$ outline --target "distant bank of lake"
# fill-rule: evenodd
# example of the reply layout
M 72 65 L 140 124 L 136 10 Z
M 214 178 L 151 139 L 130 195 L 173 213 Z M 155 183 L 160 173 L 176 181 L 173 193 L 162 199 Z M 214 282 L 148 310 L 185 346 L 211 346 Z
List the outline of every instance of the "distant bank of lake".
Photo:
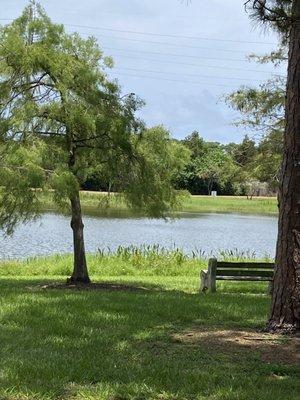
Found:
M 259 258 L 266 255 L 274 257 L 277 231 L 277 217 L 273 216 L 208 213 L 196 214 L 182 213 L 181 218 L 173 220 L 151 219 L 123 216 L 84 216 L 86 251 L 95 253 L 99 249 L 109 249 L 113 251 L 119 246 L 126 246 L 157 245 L 170 249 L 178 247 L 188 254 L 193 252 L 217 255 L 221 250 L 230 250 L 242 253 L 255 253 Z M 47 211 L 39 220 L 19 226 L 12 237 L 5 237 L 0 231 L 0 259 L 15 258 L 23 258 L 50 255 L 56 253 L 72 253 L 72 234 L 69 217 Z

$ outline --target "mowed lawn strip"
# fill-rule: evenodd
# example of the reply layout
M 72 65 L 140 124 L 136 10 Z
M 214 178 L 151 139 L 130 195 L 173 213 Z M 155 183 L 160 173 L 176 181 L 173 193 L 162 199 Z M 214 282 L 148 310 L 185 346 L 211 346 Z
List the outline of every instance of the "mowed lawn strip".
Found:
M 277 199 L 273 197 L 255 197 L 251 199 L 248 199 L 244 196 L 219 196 L 215 197 L 209 196 L 187 196 L 182 203 L 182 211 L 191 212 L 217 212 L 221 213 L 223 212 L 253 214 L 265 214 L 276 215 L 278 212 Z
M 175 264 L 165 259 L 166 271 L 160 270 L 156 259 L 156 274 L 149 275 L 148 261 L 142 260 L 139 264 L 131 257 L 127 258 L 128 268 L 125 274 L 115 275 L 112 271 L 123 257 L 104 258 L 106 266 L 102 275 L 95 267 L 93 277 L 94 282 L 111 283 L 115 289 L 89 290 L 68 289 L 55 285 L 65 281 L 65 267 L 61 260 L 59 272 L 54 258 L 27 261 L 24 265 L 28 270 L 27 277 L 19 262 L 17 271 L 10 263 L 10 275 L 6 274 L 1 263 L 0 294 L 0 343 L 0 398 L 9 400 L 38 399 L 140 400 L 145 399 L 169 400 L 220 399 L 236 400 L 253 399 L 298 399 L 300 387 L 300 369 L 293 361 L 267 358 L 255 338 L 257 330 L 263 327 L 267 317 L 269 298 L 266 294 L 267 283 L 218 283 L 218 293 L 198 295 L 199 276 L 196 260 Z M 44 271 L 44 263 L 48 262 L 55 269 L 57 276 L 49 274 L 37 275 L 40 260 L 40 271 Z M 245 347 L 233 337 L 235 331 L 241 332 L 242 338 L 255 335 Z M 274 339 L 274 352 L 278 354 L 289 339 Z M 121 290 L 121 284 L 134 287 L 134 290 Z M 198 262 L 198 268 L 206 265 Z M 60 257 L 68 263 L 69 259 Z
M 219 196 L 215 197 L 209 196 L 194 196 L 183 194 L 181 198 L 181 205 L 178 209 L 179 212 L 191 212 L 195 213 L 212 212 L 227 213 L 225 212 L 235 213 L 277 215 L 278 211 L 277 200 L 275 197 L 254 197 L 248 200 L 246 196 Z M 88 213 L 107 212 L 128 212 L 129 210 L 125 201 L 122 195 L 113 193 L 109 196 L 101 192 L 95 192 L 83 191 L 80 193 L 83 210 Z M 44 209 L 56 209 L 52 199 L 50 191 L 49 193 L 38 193 Z

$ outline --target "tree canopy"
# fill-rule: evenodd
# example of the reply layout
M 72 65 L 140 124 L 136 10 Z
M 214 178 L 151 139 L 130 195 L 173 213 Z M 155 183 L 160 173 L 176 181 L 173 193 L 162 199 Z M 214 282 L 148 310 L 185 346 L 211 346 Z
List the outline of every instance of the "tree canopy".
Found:
M 236 110 L 240 112 L 242 116 L 241 120 L 235 121 L 236 125 L 248 127 L 252 130 L 259 145 L 256 156 L 249 165 L 248 171 L 252 171 L 252 178 L 269 183 L 270 187 L 277 188 L 279 181 L 279 172 L 282 159 L 283 147 L 283 138 L 285 123 L 284 110 L 285 112 L 286 78 L 279 76 L 275 77 L 260 85 L 259 88 L 255 88 L 244 86 L 235 92 L 228 95 L 225 99 L 227 103 Z M 267 63 L 272 62 L 276 67 L 287 61 L 287 53 L 286 46 L 280 46 L 278 50 L 266 55 L 260 56 L 252 54 L 251 59 L 259 63 Z
M 176 204 L 176 196 L 171 184 L 174 171 L 180 169 L 181 163 L 177 158 L 179 145 L 170 142 L 169 133 L 161 127 L 150 130 L 145 129 L 144 125 L 134 114 L 144 103 L 133 94 L 122 96 L 118 83 L 109 79 L 105 70 L 113 65 L 112 60 L 104 55 L 94 38 L 83 39 L 77 34 L 67 34 L 62 25 L 52 23 L 41 7 L 34 2 L 27 6 L 22 15 L 11 24 L 0 29 L 0 150 L 3 155 L 0 176 L 1 195 L 0 202 L 0 225 L 10 234 L 18 222 L 35 217 L 40 211 L 38 191 L 43 190 L 52 191 L 55 202 L 61 207 L 71 209 L 75 259 L 74 280 L 89 280 L 86 267 L 79 188 L 90 176 L 103 177 L 115 181 L 129 203 L 136 209 L 141 209 L 150 216 L 163 216 Z M 186 150 L 182 159 L 189 155 Z

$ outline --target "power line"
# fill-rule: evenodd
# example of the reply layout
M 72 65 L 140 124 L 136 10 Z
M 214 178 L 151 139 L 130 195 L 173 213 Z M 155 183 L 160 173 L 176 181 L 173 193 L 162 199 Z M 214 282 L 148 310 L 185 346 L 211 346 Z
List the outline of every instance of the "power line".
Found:
M 199 59 L 200 60 L 205 60 L 226 61 L 248 62 L 250 61 L 246 59 L 236 59 L 215 57 L 203 57 L 184 54 L 168 53 L 160 52 L 156 52 L 140 50 L 136 50 L 121 48 L 115 48 L 106 46 L 102 46 L 103 49 L 115 51 L 129 52 L 147 54 L 158 55 L 175 57 Z M 276 76 L 283 76 L 279 74 L 276 74 Z M 260 71 L 263 72 L 267 72 L 265 71 Z M 252 69 L 251 72 L 253 71 Z
M 220 58 L 208 57 L 201 57 L 189 55 L 182 55 L 170 53 L 153 52 L 133 50 L 117 49 L 106 47 L 108 49 L 119 51 L 123 51 L 138 52 L 146 54 L 160 55 L 173 56 L 177 56 L 198 59 L 204 59 L 220 61 Z M 250 72 L 257 72 L 257 69 L 249 69 L 230 67 L 225 67 L 210 65 L 204 65 L 192 64 L 170 61 L 163 61 L 167 63 L 197 67 L 202 67 L 211 68 L 232 70 L 236 70 Z M 153 62 L 163 62 L 162 60 L 158 60 L 144 59 L 137 57 L 126 55 L 118 55 L 119 57 L 123 57 Z M 99 28 L 80 25 L 70 24 L 65 24 L 69 26 L 90 28 L 93 29 L 97 29 Z M 223 60 L 232 61 L 246 61 L 248 60 L 229 59 L 225 59 Z M 272 74 L 272 71 L 258 71 L 264 73 Z M 203 48 L 192 46 L 193 48 L 206 49 L 212 50 L 212 48 Z M 150 43 L 161 44 L 164 42 L 151 42 Z M 223 49 L 222 51 L 234 51 L 235 50 L 227 50 Z M 278 74 L 274 75 L 283 77 L 285 76 Z M 132 40 L 127 38 L 120 38 L 126 40 Z M 102 28 L 105 30 L 109 30 L 109 28 Z M 166 43 L 164 44 L 174 45 L 170 43 Z M 80 33 L 83 34 L 88 35 L 90 34 L 84 33 Z M 160 34 L 156 34 L 154 35 L 160 36 Z M 144 40 L 141 42 L 149 42 Z M 9 20 L 7 19 L 0 19 L 1 20 Z M 135 41 L 137 39 L 131 39 Z M 117 31 L 122 31 L 120 30 L 114 30 Z M 164 36 L 169 36 L 167 35 L 161 35 Z M 104 37 L 104 35 L 99 35 Z M 105 36 L 110 38 L 110 36 Z
M 112 71 L 112 74 L 118 75 L 131 77 L 136 78 L 147 79 L 156 80 L 173 82 L 182 83 L 187 83 L 200 85 L 205 86 L 214 86 L 218 87 L 231 88 L 232 90 L 232 86 L 231 85 L 227 85 L 212 83 L 205 83 L 197 81 L 179 80 L 177 79 L 148 76 L 142 75 L 131 74 L 123 73 L 116 73 Z
M 97 38 L 104 38 L 122 40 L 135 42 L 139 43 L 143 43 L 159 45 L 163 45 L 182 48 L 188 48 L 202 50 L 216 50 L 219 52 L 221 51 L 230 53 L 234 53 L 245 54 L 245 52 L 244 51 L 229 49 L 218 49 L 210 47 L 203 47 L 191 45 L 181 45 L 177 43 L 163 42 L 152 41 L 140 39 L 131 38 L 127 38 L 119 36 L 114 36 L 102 34 L 93 34 L 92 36 L 96 37 Z M 79 33 L 82 35 L 91 36 L 91 33 L 81 32 Z
M 149 36 L 162 37 L 166 37 L 178 39 L 198 40 L 211 41 L 215 41 L 235 43 L 258 44 L 271 45 L 275 45 L 278 43 L 270 42 L 265 42 L 234 40 L 229 39 L 213 38 L 202 37 L 192 36 L 187 36 L 172 34 L 165 34 L 149 32 L 136 31 L 116 29 L 112 28 L 106 28 L 90 26 L 83 25 L 69 24 L 65 24 L 65 26 L 69 26 L 78 28 L 89 29 L 104 31 L 123 33 Z
M 217 48 L 197 46 L 193 45 L 186 44 L 182 44 L 166 42 L 146 40 L 134 38 L 130 38 L 118 36 L 114 36 L 102 34 L 98 34 L 83 32 L 78 32 L 82 35 L 98 37 L 121 40 L 130 41 L 140 43 L 145 43 L 159 45 L 163 45 L 181 48 L 188 48 L 202 50 L 216 50 L 219 52 L 237 53 L 241 54 L 245 54 L 245 51 L 230 49 Z M 0 21 L 14 21 L 11 19 L 0 19 Z M 65 26 L 68 26 L 79 27 L 81 26 L 65 24 Z
M 238 81 L 249 81 L 258 83 L 263 82 L 265 81 L 261 80 L 255 80 L 251 78 L 242 78 L 224 76 L 210 75 L 191 74 L 187 73 L 179 73 L 177 72 L 165 71 L 149 70 L 125 67 L 115 67 L 109 72 L 114 72 L 114 70 L 124 70 L 141 72 L 154 73 L 172 75 L 183 76 L 187 76 L 203 78 L 208 79 L 206 78 L 217 79 L 233 80 Z M 190 65 L 202 67 L 215 68 L 219 68 L 224 69 L 224 67 L 214 66 L 204 66 L 192 64 L 178 63 L 175 64 L 186 65 Z M 245 71 L 253 71 L 251 70 L 240 69 L 238 70 Z M 266 73 L 268 72 L 266 71 L 262 71 Z M 160 61 L 158 60 L 152 60 L 155 61 Z M 225 68 L 228 69 L 233 69 L 231 68 Z M 277 76 L 282 76 L 280 75 L 274 75 Z M 142 59 L 141 60 L 145 60 L 146 59 Z M 174 64 L 173 62 L 170 63 Z M 139 60 L 141 59 L 137 58 Z
M 275 74 L 271 71 L 263 71 L 256 69 L 256 70 L 232 67 L 228 67 L 213 65 L 208 65 L 192 64 L 181 62 L 177 62 L 166 60 L 150 59 L 137 57 L 126 55 L 118 55 L 118 57 L 123 57 L 138 60 L 152 62 L 164 63 L 168 63 L 176 65 L 180 65 L 196 67 L 200 67 L 217 69 L 228 70 L 233 71 L 231 70 L 238 71 L 249 72 L 253 72 L 258 73 L 256 72 L 271 74 L 275 75 L 276 76 L 284 77 L 283 75 Z
M 249 60 L 245 59 L 234 59 L 230 58 L 210 57 L 202 57 L 184 54 L 169 53 L 157 52 L 140 50 L 124 49 L 110 47 L 104 46 L 101 47 L 104 49 L 116 51 L 120 51 L 133 52 L 147 54 L 158 55 L 180 57 L 185 58 L 183 57 L 197 59 L 203 60 L 202 59 L 222 61 L 230 61 L 245 62 L 249 62 Z
M 207 78 L 218 79 L 234 80 L 243 81 L 248 81 L 255 82 L 259 83 L 264 81 L 262 81 L 244 78 L 226 77 L 221 76 L 203 75 L 196 74 L 182 73 L 184 74 L 174 72 L 166 71 L 149 70 L 143 69 L 132 68 L 122 67 L 117 67 L 112 70 L 122 70 L 133 71 L 151 73 L 162 74 L 171 75 L 182 76 L 186 76 L 197 77 L 207 79 Z

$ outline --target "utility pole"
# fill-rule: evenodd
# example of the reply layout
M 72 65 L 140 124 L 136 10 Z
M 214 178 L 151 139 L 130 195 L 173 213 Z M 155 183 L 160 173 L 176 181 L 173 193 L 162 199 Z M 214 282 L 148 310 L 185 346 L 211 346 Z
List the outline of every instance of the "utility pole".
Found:
M 37 4 L 36 0 L 30 0 L 28 17 L 29 23 L 28 25 L 27 40 L 28 51 L 30 52 L 35 39 L 34 35 L 34 31 L 31 25 L 32 21 L 33 23 L 36 18 L 37 12 Z M 34 96 L 34 93 L 30 90 L 31 86 L 31 75 L 27 73 L 25 80 L 27 88 L 26 93 L 26 98 L 29 102 L 33 100 Z M 29 123 L 24 123 L 23 137 L 23 141 L 26 142 L 28 134 L 28 131 L 32 131 L 33 130 Z
M 37 13 L 37 5 L 38 7 L 36 0 L 30 0 L 29 11 L 29 22 L 31 22 L 35 21 Z M 28 44 L 31 45 L 34 41 L 34 31 L 30 32 L 29 30 L 28 35 Z

